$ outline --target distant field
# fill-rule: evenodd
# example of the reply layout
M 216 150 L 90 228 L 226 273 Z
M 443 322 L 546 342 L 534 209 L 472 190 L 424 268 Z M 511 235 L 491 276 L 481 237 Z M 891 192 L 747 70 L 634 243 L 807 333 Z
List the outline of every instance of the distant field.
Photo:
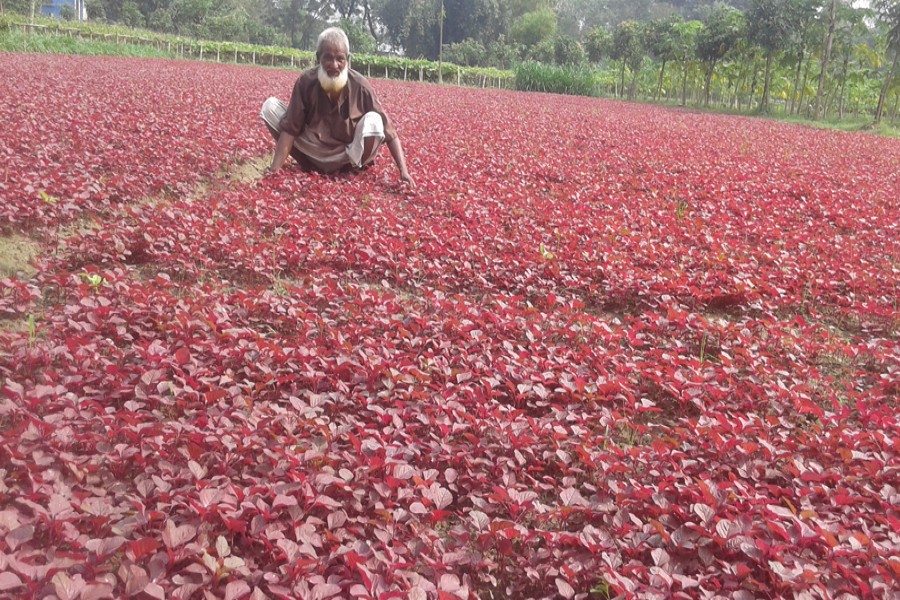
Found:
M 260 180 L 274 146 L 257 114 L 270 94 L 288 99 L 296 72 L 172 60 L 0 54 L 0 118 L 0 256 L 0 440 L 0 598 L 120 598 L 371 598 L 895 598 L 900 574 L 900 337 L 900 140 L 603 100 L 376 80 L 372 82 L 404 142 L 417 190 L 403 188 L 387 152 L 365 173 L 322 177 L 292 168 Z

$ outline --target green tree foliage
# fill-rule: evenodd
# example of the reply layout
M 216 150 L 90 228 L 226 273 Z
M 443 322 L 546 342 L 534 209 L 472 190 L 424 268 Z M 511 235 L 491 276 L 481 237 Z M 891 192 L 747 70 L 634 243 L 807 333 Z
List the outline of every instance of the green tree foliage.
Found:
M 101 0 L 85 0 L 85 7 L 89 20 L 106 21 L 106 16 L 104 4 Z
M 314 49 L 317 36 L 320 31 L 326 25 L 330 7 L 327 2 L 319 0 L 286 0 L 276 5 L 276 10 L 273 16 L 273 20 L 287 35 L 290 41 L 290 45 L 295 48 L 310 50 Z
M 26 14 L 30 13 L 30 9 L 32 2 L 31 0 L 2 0 L 0 3 L 0 7 L 2 7 L 2 12 L 10 12 L 22 14 Z
M 444 53 L 444 60 L 462 66 L 479 66 L 487 64 L 488 51 L 480 42 L 470 38 L 461 42 L 453 43 L 446 47 Z
M 792 0 L 752 0 L 747 16 L 748 26 L 748 34 L 751 41 L 764 50 L 766 58 L 763 93 L 760 100 L 759 111 L 765 113 L 769 111 L 769 97 L 771 85 L 772 64 L 777 52 L 783 50 L 789 46 L 795 33 L 793 27 L 794 23 L 795 5 Z
M 521 51 L 519 46 L 507 40 L 505 36 L 501 35 L 496 41 L 487 45 L 487 61 L 479 66 L 492 66 L 504 69 L 510 69 L 518 62 Z
M 598 63 L 606 58 L 610 56 L 612 48 L 612 34 L 606 27 L 593 27 L 585 38 L 584 46 L 588 59 L 594 63 Z
M 743 13 L 724 4 L 716 4 L 698 33 L 696 50 L 697 56 L 706 66 L 706 75 L 704 92 L 706 105 L 709 105 L 710 86 L 714 72 L 717 63 L 736 47 L 745 35 L 745 23 Z
M 556 64 L 562 66 L 579 66 L 586 62 L 586 54 L 581 44 L 576 40 L 570 37 L 564 36 L 557 36 L 554 41 L 554 59 Z
M 557 30 L 557 20 L 556 13 L 549 9 L 540 9 L 540 10 L 524 14 L 516 20 L 511 29 L 511 37 L 513 41 L 527 48 L 534 47 L 545 41 L 553 38 Z
M 526 58 L 531 61 L 551 65 L 555 63 L 555 38 L 551 38 L 544 40 L 538 44 L 529 48 L 525 48 Z
M 632 84 L 629 88 L 628 97 L 633 100 L 635 94 L 635 83 L 637 72 L 640 67 L 645 55 L 642 24 L 636 21 L 623 21 L 614 30 L 612 39 L 611 58 L 620 62 L 620 88 L 624 93 L 625 83 L 625 71 L 627 66 L 632 72 Z
M 673 14 L 667 17 L 654 19 L 645 25 L 644 36 L 645 47 L 650 57 L 660 64 L 657 80 L 657 86 L 654 95 L 654 99 L 658 99 L 662 88 L 667 64 L 677 58 L 675 45 L 676 41 L 675 32 L 675 27 L 683 21 L 681 17 Z
M 445 44 L 461 42 L 467 39 L 474 39 L 485 45 L 494 41 L 506 31 L 507 14 L 508 10 L 505 0 L 443 0 L 445 14 L 443 38 Z
M 351 52 L 358 54 L 374 54 L 377 48 L 377 41 L 362 23 L 345 19 L 343 19 L 337 24 L 346 32 L 350 44 Z
M 875 111 L 875 122 L 878 123 L 882 120 L 885 108 L 886 100 L 900 69 L 900 3 L 896 0 L 874 0 L 873 7 L 884 30 L 884 38 L 887 54 L 890 58 L 890 65 L 886 72 Z
M 372 13 L 382 26 L 387 41 L 397 50 L 401 50 L 409 57 L 438 58 L 439 33 L 441 0 L 410 0 L 403 2 L 392 0 L 372 0 Z M 471 38 L 486 46 L 504 33 L 508 7 L 500 0 L 443 0 L 444 16 L 443 39 L 445 46 Z
M 703 27 L 703 23 L 693 20 L 684 22 L 676 22 L 672 28 L 672 39 L 671 41 L 674 59 L 678 62 L 681 68 L 681 106 L 686 105 L 687 83 L 692 62 L 695 58 L 696 41 L 700 31 Z
M 120 19 L 123 24 L 132 27 L 140 28 L 145 26 L 146 20 L 137 3 L 132 1 L 126 1 L 121 3 L 120 15 Z

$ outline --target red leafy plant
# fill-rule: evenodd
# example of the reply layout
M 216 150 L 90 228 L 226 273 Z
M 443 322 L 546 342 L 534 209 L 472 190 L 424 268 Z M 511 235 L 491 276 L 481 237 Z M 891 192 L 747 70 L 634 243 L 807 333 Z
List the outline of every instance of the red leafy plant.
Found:
M 6 55 L 0 65 L 20 86 L 3 90 L 5 172 L 3 226 L 28 230 L 47 246 L 35 278 L 3 280 L 0 424 L 0 595 L 12 598 L 692 598 L 893 598 L 900 573 L 898 429 L 897 242 L 900 146 L 893 140 L 596 100 L 375 81 L 376 87 L 405 141 L 418 189 L 401 188 L 387 157 L 363 174 L 323 176 L 292 169 L 259 181 L 230 180 L 221 170 L 262 155 L 272 146 L 255 113 L 264 96 L 288 93 L 294 72 L 186 62 Z M 27 148 L 39 148 L 37 161 L 23 159 Z

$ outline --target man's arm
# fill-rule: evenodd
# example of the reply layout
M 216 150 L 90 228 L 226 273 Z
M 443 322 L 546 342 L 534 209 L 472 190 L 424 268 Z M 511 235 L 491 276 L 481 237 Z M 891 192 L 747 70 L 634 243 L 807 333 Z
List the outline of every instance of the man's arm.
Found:
M 269 169 L 272 173 L 278 171 L 284 164 L 293 146 L 296 137 L 282 131 L 279 136 L 276 146 L 276 148 L 272 163 Z
M 398 168 L 401 180 L 407 183 L 411 188 L 415 188 L 415 183 L 408 171 L 403 150 L 399 137 L 393 137 L 387 144 L 392 157 Z

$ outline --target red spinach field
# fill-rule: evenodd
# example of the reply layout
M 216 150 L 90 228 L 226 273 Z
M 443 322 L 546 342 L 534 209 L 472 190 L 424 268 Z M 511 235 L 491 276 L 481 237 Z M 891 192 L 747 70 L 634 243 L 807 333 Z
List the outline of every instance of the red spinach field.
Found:
M 288 97 L 296 72 L 190 62 L 0 54 L 0 224 L 7 247 L 34 248 L 32 264 L 6 269 L 0 290 L 0 598 L 450 599 L 763 598 L 900 598 L 900 200 L 900 140 L 599 100 L 374 80 L 373 84 L 404 142 L 417 189 L 402 187 L 386 150 L 367 173 L 323 176 L 291 168 L 260 179 L 274 145 L 257 114 L 267 96 Z

